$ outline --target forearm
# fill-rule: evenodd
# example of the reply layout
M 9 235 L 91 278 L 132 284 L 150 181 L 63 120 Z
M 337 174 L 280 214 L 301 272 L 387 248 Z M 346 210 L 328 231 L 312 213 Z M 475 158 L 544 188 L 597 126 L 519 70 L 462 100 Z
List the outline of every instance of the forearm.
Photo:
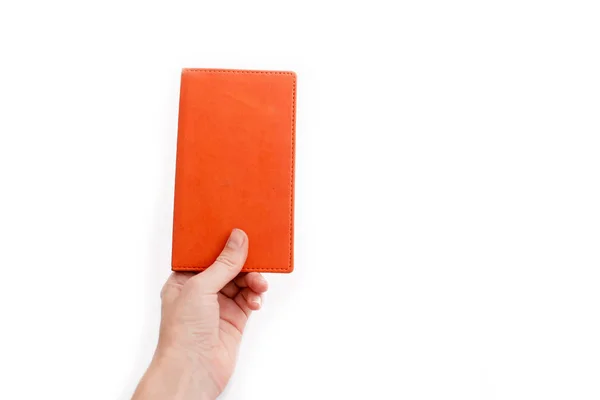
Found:
M 157 354 L 154 357 L 148 369 L 139 384 L 131 400 L 215 400 L 217 396 L 215 389 L 213 387 L 205 369 L 183 357 L 168 356 Z

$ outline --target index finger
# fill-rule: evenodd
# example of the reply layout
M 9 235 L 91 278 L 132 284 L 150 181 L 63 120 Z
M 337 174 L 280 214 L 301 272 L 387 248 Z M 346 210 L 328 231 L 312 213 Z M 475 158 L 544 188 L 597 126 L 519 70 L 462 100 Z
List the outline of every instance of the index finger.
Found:
M 248 273 L 244 273 L 239 275 L 235 278 L 234 282 L 238 287 L 243 288 L 248 287 L 253 291 L 260 294 L 266 292 L 268 288 L 268 283 L 264 277 L 260 273 L 256 272 L 252 272 Z

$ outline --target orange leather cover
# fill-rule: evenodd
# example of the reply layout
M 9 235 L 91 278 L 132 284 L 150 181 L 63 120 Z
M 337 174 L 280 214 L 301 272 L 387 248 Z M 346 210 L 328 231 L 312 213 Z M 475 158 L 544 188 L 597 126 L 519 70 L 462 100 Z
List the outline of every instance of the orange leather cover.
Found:
M 200 69 L 184 69 L 182 73 L 179 112 L 173 230 L 172 269 L 176 271 L 201 271 L 215 261 L 233 228 L 243 229 L 249 236 L 249 255 L 243 271 L 275 272 L 286 273 L 293 271 L 295 114 L 296 92 L 296 75 L 292 72 Z

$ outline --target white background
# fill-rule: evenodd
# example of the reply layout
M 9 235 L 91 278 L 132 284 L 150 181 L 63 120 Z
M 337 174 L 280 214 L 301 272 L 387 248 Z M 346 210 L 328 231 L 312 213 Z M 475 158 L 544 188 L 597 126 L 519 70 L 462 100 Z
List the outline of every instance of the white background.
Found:
M 595 1 L 322 1 L 166 2 L 3 1 L 0 10 L 0 399 L 128 399 L 151 357 L 157 337 L 160 287 L 169 273 L 179 79 L 181 67 L 288 69 L 298 72 L 296 271 L 289 276 L 269 276 L 271 287 L 263 310 L 252 317 L 242 348 L 238 368 L 223 399 L 263 400 L 274 399 L 596 399 L 600 398 L 600 11 Z

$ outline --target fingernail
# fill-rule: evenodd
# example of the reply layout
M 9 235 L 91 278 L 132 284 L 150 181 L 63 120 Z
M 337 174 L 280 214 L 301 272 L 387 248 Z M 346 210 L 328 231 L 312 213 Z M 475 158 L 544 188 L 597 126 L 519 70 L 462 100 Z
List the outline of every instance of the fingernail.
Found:
M 261 283 L 267 287 L 268 287 L 268 281 L 261 275 L 260 274 L 260 279 Z
M 262 305 L 262 301 L 261 297 L 258 297 L 254 299 L 254 303 L 258 305 L 260 307 Z
M 242 247 L 243 244 L 245 239 L 245 236 L 240 229 L 234 229 L 231 234 L 228 240 L 227 245 L 228 247 L 236 249 Z

